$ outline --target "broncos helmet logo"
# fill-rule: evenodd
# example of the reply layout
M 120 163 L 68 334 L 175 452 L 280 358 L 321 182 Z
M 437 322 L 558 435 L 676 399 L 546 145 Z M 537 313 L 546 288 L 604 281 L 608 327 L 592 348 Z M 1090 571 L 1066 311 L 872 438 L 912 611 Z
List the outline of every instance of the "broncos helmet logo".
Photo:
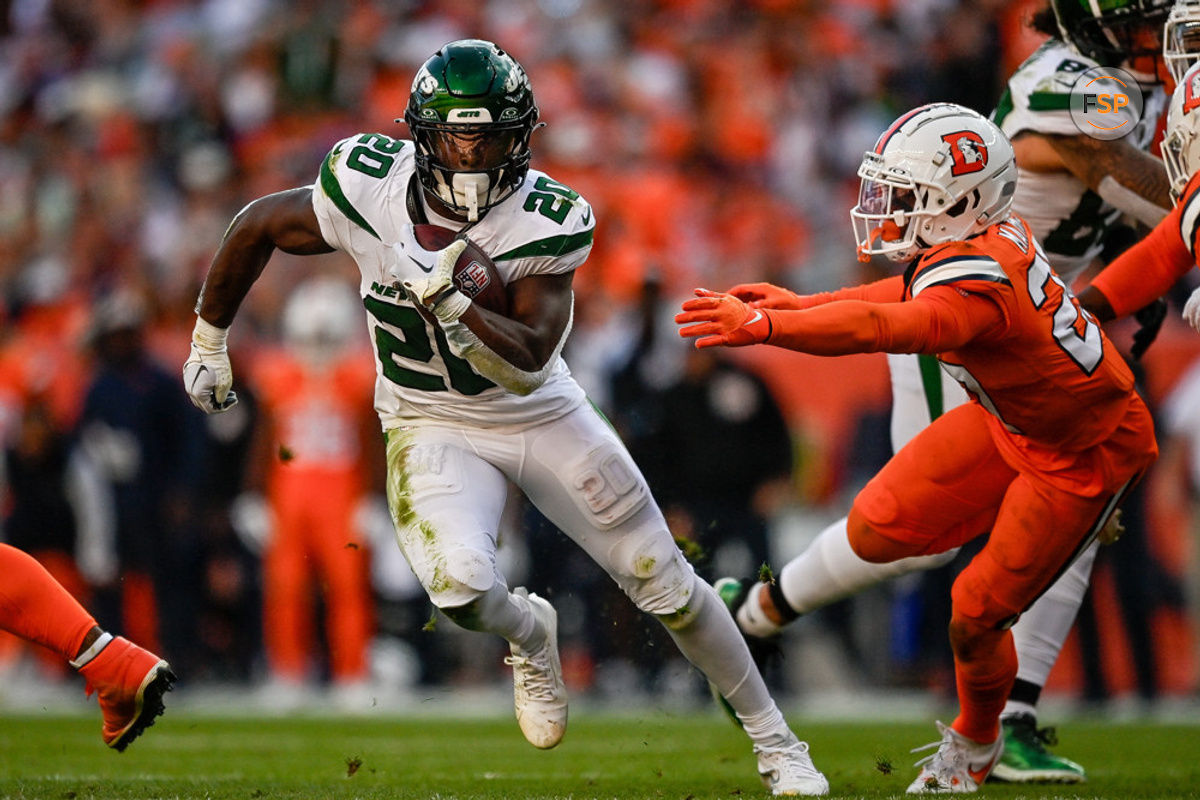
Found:
M 950 154 L 954 162 L 951 168 L 951 175 L 958 176 L 978 172 L 986 167 L 988 160 L 988 150 L 981 136 L 976 131 L 962 130 L 943 135 L 941 140 L 950 145 Z

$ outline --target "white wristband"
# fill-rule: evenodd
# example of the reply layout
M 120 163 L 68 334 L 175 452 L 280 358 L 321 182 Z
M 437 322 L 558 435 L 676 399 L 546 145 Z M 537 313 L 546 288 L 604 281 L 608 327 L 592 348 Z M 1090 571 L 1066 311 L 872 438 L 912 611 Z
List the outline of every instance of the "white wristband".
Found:
M 210 353 L 225 352 L 229 328 L 221 328 L 211 324 L 198 315 L 192 337 L 192 342 L 201 352 Z

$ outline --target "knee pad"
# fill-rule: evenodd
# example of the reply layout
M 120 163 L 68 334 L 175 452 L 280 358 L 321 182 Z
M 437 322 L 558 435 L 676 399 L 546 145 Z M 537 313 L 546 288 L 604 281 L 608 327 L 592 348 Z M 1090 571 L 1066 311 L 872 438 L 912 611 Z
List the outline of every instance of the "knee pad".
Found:
M 473 604 L 497 583 L 495 564 L 483 552 L 470 549 L 458 549 L 445 554 L 443 558 L 437 559 L 431 574 L 419 576 L 432 603 L 461 625 L 460 616 L 471 614 Z
M 692 597 L 695 573 L 665 529 L 657 529 L 647 533 L 632 533 L 622 538 L 610 552 L 610 571 L 621 587 L 640 610 L 661 617 L 666 617 L 685 610 Z

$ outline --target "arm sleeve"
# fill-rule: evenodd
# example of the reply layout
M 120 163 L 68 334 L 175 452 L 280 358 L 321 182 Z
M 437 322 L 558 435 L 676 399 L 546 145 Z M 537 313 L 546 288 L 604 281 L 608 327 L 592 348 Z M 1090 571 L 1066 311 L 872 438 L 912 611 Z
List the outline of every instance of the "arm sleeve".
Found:
M 902 301 L 904 293 L 904 282 L 902 276 L 897 275 L 866 284 L 844 288 L 831 292 L 824 292 L 811 295 L 797 295 L 802 302 L 797 308 L 802 310 L 840 301 L 855 300 L 877 303 L 897 303 Z
M 1143 239 L 1120 256 L 1094 279 L 1091 285 L 1105 296 L 1117 318 L 1126 316 L 1142 308 L 1167 292 L 1175 282 L 1191 268 L 1195 261 L 1181 238 L 1178 218 L 1180 211 L 1177 207 Z
M 994 300 L 982 294 L 964 293 L 950 285 L 930 287 L 914 300 L 897 303 L 879 303 L 860 300 L 841 300 L 803 311 L 769 311 L 773 331 L 767 343 L 814 354 L 827 356 L 872 352 L 907 353 L 936 353 L 955 349 L 1003 324 L 1005 319 L 1004 312 Z

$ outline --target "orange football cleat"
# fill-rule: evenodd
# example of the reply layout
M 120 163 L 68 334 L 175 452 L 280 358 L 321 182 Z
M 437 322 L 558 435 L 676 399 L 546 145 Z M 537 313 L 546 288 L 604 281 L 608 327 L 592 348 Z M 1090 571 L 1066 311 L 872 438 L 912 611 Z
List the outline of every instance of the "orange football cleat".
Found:
M 162 714 L 164 709 L 163 695 L 171 689 L 176 677 L 165 660 L 121 637 L 116 637 L 98 654 L 78 671 L 86 678 L 86 692 L 88 696 L 96 691 L 103 716 L 102 736 L 107 746 L 121 752 Z

